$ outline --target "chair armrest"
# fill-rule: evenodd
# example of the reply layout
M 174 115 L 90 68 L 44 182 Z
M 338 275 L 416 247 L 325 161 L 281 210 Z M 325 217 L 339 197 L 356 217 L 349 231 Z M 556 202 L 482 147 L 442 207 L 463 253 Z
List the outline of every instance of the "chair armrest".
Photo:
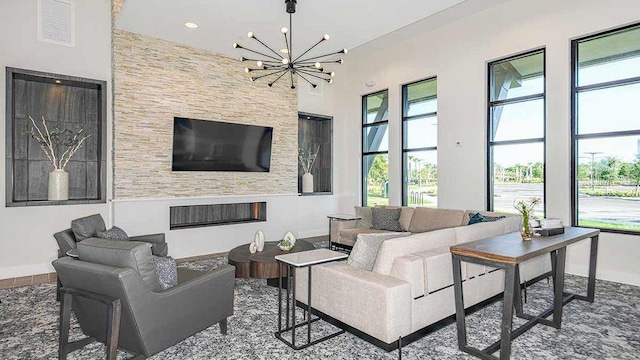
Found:
M 156 234 L 141 235 L 135 236 L 131 236 L 130 235 L 129 240 L 134 241 L 139 241 L 153 243 L 165 243 L 165 234 L 163 233 L 158 233 Z
M 389 276 L 406 281 L 411 284 L 411 293 L 413 298 L 415 299 L 427 294 L 426 288 L 425 269 L 423 260 L 421 257 L 411 254 L 401 256 L 394 259 L 391 271 Z
M 152 254 L 158 256 L 167 256 L 168 252 L 168 245 L 165 241 L 165 233 L 157 233 L 159 234 L 154 234 L 134 236 L 129 237 L 129 241 L 135 241 L 151 243 L 152 245 Z
M 76 244 L 75 237 L 71 229 L 67 229 L 65 230 L 54 234 L 54 237 L 58 245 L 59 249 L 59 257 L 66 256 L 66 252 L 72 249 L 76 248 Z
M 199 276 L 190 279 L 167 290 L 157 293 L 152 293 L 145 299 L 141 297 L 135 306 L 134 312 L 139 319 L 140 333 L 143 334 L 145 346 L 154 354 L 154 349 L 159 351 L 175 343 L 233 315 L 235 267 L 228 265 L 223 265 L 211 271 L 204 272 Z

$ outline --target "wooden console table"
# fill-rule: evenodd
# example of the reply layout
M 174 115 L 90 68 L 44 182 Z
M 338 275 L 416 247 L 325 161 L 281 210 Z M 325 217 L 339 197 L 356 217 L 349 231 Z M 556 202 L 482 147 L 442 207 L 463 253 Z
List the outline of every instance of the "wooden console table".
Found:
M 563 306 L 575 299 L 594 302 L 595 280 L 599 230 L 594 229 L 567 227 L 564 234 L 546 237 L 537 237 L 524 242 L 518 232 L 453 246 L 449 249 L 452 254 L 458 342 L 460 350 L 483 359 L 497 359 L 492 354 L 500 349 L 500 360 L 510 359 L 511 341 L 538 323 L 560 329 L 561 325 Z M 501 339 L 482 350 L 469 346 L 467 342 L 461 269 L 461 261 L 479 264 L 505 270 L 504 290 L 501 333 Z M 520 293 L 519 264 L 525 261 L 547 253 L 551 254 L 552 271 L 554 290 L 554 305 L 536 316 L 524 313 Z M 566 251 L 566 246 L 591 237 L 591 245 L 587 296 L 564 293 L 564 283 Z M 525 324 L 512 331 L 513 309 L 515 305 L 517 317 L 529 320 Z M 545 319 L 553 313 L 553 320 Z

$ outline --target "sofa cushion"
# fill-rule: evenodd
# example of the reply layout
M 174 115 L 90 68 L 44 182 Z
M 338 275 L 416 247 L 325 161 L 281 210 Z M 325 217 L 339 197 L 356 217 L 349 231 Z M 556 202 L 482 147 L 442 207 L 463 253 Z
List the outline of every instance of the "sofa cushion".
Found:
M 496 212 L 491 211 L 477 210 L 466 210 L 460 225 L 468 225 L 471 217 L 475 214 L 479 214 L 486 218 L 487 220 L 491 221 L 495 221 L 500 220 L 506 218 L 504 217 L 516 216 L 514 213 L 514 215 Z
M 355 228 L 372 228 L 372 212 L 370 207 L 365 207 L 355 206 L 355 215 L 361 217 L 356 222 Z
M 371 271 L 374 265 L 381 244 L 386 240 L 398 237 L 408 236 L 411 233 L 405 232 L 398 233 L 393 231 L 393 233 L 371 234 L 372 233 L 366 234 L 361 233 L 357 236 L 357 240 L 347 260 L 347 264 L 349 265 L 358 267 L 362 269 Z
M 385 233 L 389 233 L 389 231 L 384 230 L 380 230 L 365 228 L 351 228 L 347 229 L 342 229 L 340 232 L 340 237 L 346 239 L 354 241 L 358 240 L 357 239 L 358 234 L 362 234 Z
M 464 210 L 435 209 L 431 208 L 417 207 L 414 210 L 410 225 L 408 230 L 413 233 L 421 233 L 446 228 L 452 228 L 458 226 L 462 223 L 462 219 L 464 215 Z
M 505 227 L 501 220 L 494 222 L 485 222 L 476 224 L 472 226 L 461 226 L 454 228 L 456 237 L 455 244 L 460 244 L 478 240 L 504 234 Z
M 402 229 L 402 231 L 406 232 L 409 231 L 410 223 L 414 212 L 414 208 L 409 207 L 389 206 L 385 206 L 385 208 L 390 209 L 395 209 L 400 208 L 402 209 L 399 221 Z
M 401 208 L 394 209 L 380 208 L 376 207 L 372 209 L 373 229 L 379 230 L 398 231 L 402 231 L 399 220 L 402 210 Z
M 155 264 L 152 257 L 151 248 L 151 244 L 145 242 L 125 241 L 119 241 L 96 238 L 90 238 L 78 243 L 79 260 L 121 268 L 128 267 L 133 269 L 139 274 L 143 281 L 152 291 L 157 292 L 162 290 L 159 282 Z
M 73 220 L 71 223 L 71 228 L 77 241 L 81 241 L 91 237 L 95 237 L 99 231 L 105 231 L 106 227 L 103 219 L 100 214 L 95 214 L 89 216 Z
M 100 238 L 114 240 L 126 241 L 130 240 L 126 232 L 120 228 L 114 225 L 111 229 L 103 231 L 98 231 L 96 235 L 96 237 Z

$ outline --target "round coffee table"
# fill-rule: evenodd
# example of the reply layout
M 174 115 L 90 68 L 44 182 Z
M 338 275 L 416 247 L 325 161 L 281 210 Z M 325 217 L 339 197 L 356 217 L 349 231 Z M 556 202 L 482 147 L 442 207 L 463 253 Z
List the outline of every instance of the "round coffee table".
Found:
M 265 242 L 264 251 L 251 254 L 249 250 L 249 244 L 242 245 L 235 248 L 230 251 L 228 257 L 228 262 L 236 267 L 235 274 L 235 278 L 250 278 L 267 279 L 267 284 L 274 286 L 278 286 L 278 263 L 275 259 L 275 256 L 290 253 L 306 251 L 316 249 L 312 244 L 303 240 L 298 240 L 292 250 L 284 251 L 277 246 L 278 241 Z M 286 269 L 283 269 L 282 277 L 287 278 Z

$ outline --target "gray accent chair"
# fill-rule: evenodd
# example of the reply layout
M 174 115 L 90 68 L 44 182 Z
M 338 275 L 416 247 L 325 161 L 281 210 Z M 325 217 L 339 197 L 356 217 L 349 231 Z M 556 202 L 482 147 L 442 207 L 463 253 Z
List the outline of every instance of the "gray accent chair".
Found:
M 105 222 L 100 214 L 96 214 L 73 220 L 70 228 L 54 234 L 56 240 L 59 248 L 58 257 L 66 256 L 67 251 L 77 248 L 77 242 L 96 236 L 97 232 L 106 230 Z M 130 241 L 137 241 L 152 243 L 152 251 L 154 255 L 161 256 L 167 256 L 168 251 L 168 247 L 163 233 L 147 235 L 133 236 L 128 237 Z
M 84 334 L 89 335 L 89 341 L 96 340 L 107 344 L 107 358 L 115 358 L 115 349 L 119 348 L 136 355 L 136 359 L 145 359 L 217 323 L 226 335 L 227 318 L 233 314 L 235 267 L 226 264 L 207 272 L 178 268 L 178 285 L 164 291 L 160 290 L 150 245 L 146 243 L 92 238 L 77 243 L 79 258 L 61 257 L 52 263 L 63 284 L 60 321 L 60 359 L 65 359 L 67 353 L 78 348 L 77 344 L 67 344 L 70 310 L 72 309 Z M 114 313 L 106 304 L 117 304 L 116 316 L 120 317 L 119 321 L 113 321 Z M 79 340 L 84 345 L 87 341 Z

